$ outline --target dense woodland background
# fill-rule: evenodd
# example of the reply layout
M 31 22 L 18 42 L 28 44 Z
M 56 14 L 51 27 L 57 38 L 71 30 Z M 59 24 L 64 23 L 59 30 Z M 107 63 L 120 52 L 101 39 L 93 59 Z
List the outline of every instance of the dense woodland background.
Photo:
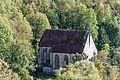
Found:
M 88 80 L 120 80 L 120 0 L 0 0 L 0 80 L 21 80 L 19 79 L 25 80 L 29 80 L 35 78 L 42 78 L 63 79 Z M 98 50 L 99 50 L 99 55 L 95 56 L 92 62 L 84 61 L 86 60 L 79 61 L 73 64 L 68 65 L 65 70 L 60 70 L 53 78 L 40 73 L 36 66 L 37 64 L 38 43 L 45 29 L 87 29 L 88 25 L 88 22 L 91 28 L 91 32 L 95 42 Z

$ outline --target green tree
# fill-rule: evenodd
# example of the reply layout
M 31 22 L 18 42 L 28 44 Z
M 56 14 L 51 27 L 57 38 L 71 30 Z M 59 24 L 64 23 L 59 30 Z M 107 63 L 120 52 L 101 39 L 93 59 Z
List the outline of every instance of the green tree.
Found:
M 37 14 L 31 14 L 27 15 L 27 18 L 30 23 L 32 26 L 33 36 L 34 38 L 33 43 L 35 50 L 36 55 L 37 55 L 38 49 L 38 43 L 42 35 L 46 28 L 47 29 L 51 29 L 51 27 L 49 23 L 48 19 L 46 15 L 40 12 L 35 13 Z
M 10 42 L 13 40 L 13 32 L 10 26 L 11 25 L 9 25 L 5 23 L 4 22 L 1 18 L 0 16 L 0 47 L 5 46 Z
M 5 20 L 5 17 L 1 18 L 3 17 L 0 17 L 0 58 L 4 59 L 6 54 L 5 55 L 6 50 L 13 41 L 14 40 L 13 37 L 13 32 L 10 25 L 8 23 L 7 25 L 7 20 Z M 4 22 L 6 21 L 6 23 Z
M 56 1 L 57 6 L 58 10 L 57 8 L 58 12 L 59 23 L 58 27 L 61 29 L 83 29 L 83 30 L 87 29 L 88 25 L 89 22 L 91 24 L 89 24 L 91 28 L 91 32 L 95 40 L 96 38 L 97 40 L 98 30 L 97 32 L 98 28 L 97 24 L 96 15 L 94 9 L 90 8 L 90 9 L 86 7 L 87 6 L 79 2 L 77 2 L 74 0 L 67 0 L 63 1 L 65 0 L 61 0 L 57 2 Z
M 116 48 L 110 55 L 110 60 L 112 65 L 117 66 L 118 66 L 119 70 L 120 68 L 120 48 Z
M 7 63 L 0 59 L 0 80 L 20 80 L 20 77 L 18 77 L 18 74 L 13 72 L 14 71 L 10 70 L 8 65 L 7 64 Z
M 99 29 L 101 29 L 101 26 L 103 30 L 104 29 L 106 30 L 104 31 L 107 36 L 110 41 L 109 40 L 110 47 L 119 47 L 120 43 L 119 45 L 120 41 L 119 42 L 120 38 L 119 36 L 120 34 L 119 30 L 120 32 L 119 25 L 119 15 L 118 17 L 119 13 L 118 7 L 119 8 L 118 4 L 120 4 L 120 2 L 116 0 L 114 1 L 107 0 L 109 1 L 104 2 L 106 1 L 102 1 L 98 2 L 97 8 L 96 11 L 97 15 L 97 19 L 99 23 L 98 22 Z M 101 39 L 100 39 L 98 40 L 103 40 Z M 100 31 L 102 30 L 98 30 Z M 99 42 L 98 44 L 100 44 Z
M 37 10 L 38 12 L 37 7 L 33 1 L 32 3 L 25 5 L 24 6 L 23 8 L 22 6 L 23 10 L 22 11 L 25 16 L 29 14 L 33 14 L 37 12 Z
M 49 10 L 51 6 L 52 0 L 34 0 L 30 1 L 29 0 L 25 1 L 26 4 L 30 4 L 30 3 L 34 2 L 37 8 L 37 11 L 40 12 L 44 13 L 48 11 Z M 24 1 L 25 0 L 23 0 L 23 1 Z
M 111 62 L 109 60 L 108 53 L 107 55 L 105 51 L 99 51 L 98 56 L 97 54 L 97 59 L 94 60 L 95 65 L 98 70 L 100 77 L 102 80 L 119 80 L 120 79 L 119 76 L 119 70 L 116 65 L 112 65 L 108 62 Z
M 49 9 L 47 13 L 46 13 L 49 21 L 52 29 L 57 29 L 59 24 L 59 18 L 57 10 L 58 10 L 57 5 L 56 6 L 55 2 L 52 3 L 52 7 L 50 10 Z
M 108 36 L 104 28 L 99 26 L 102 26 L 100 25 L 99 24 L 98 37 L 98 42 L 97 40 L 98 44 L 97 46 L 98 50 L 102 50 L 103 45 L 106 44 L 110 44 L 110 41 Z
M 81 62 L 77 62 L 73 64 L 69 64 L 64 71 L 64 68 L 62 71 L 62 68 L 58 74 L 57 73 L 58 79 L 63 79 L 68 80 L 66 79 L 73 80 L 97 80 L 95 79 L 100 80 L 101 80 L 99 74 L 98 76 L 98 71 L 96 67 L 95 68 L 94 63 L 87 61 L 79 61 Z
M 74 64 L 76 61 L 87 60 L 88 56 L 84 53 L 80 54 L 76 53 L 73 57 L 73 59 L 72 57 Z
M 106 65 L 105 64 L 105 68 L 103 70 L 102 74 L 103 80 L 119 80 L 120 78 L 119 77 L 118 68 L 116 66 Z
M 110 50 L 110 48 L 109 44 L 103 44 L 102 49 L 106 54 L 109 54 Z
M 33 62 L 35 58 L 35 57 L 32 50 L 30 43 L 26 41 L 25 42 L 21 41 L 17 41 L 17 42 L 11 45 L 8 52 L 6 53 L 10 53 L 6 56 L 5 61 L 7 61 L 10 66 L 14 72 L 15 70 L 16 74 L 17 72 L 19 76 L 21 76 L 22 79 L 28 79 L 29 80 L 30 78 L 30 72 L 32 72 L 33 71 L 35 66 L 34 67 L 34 62 Z

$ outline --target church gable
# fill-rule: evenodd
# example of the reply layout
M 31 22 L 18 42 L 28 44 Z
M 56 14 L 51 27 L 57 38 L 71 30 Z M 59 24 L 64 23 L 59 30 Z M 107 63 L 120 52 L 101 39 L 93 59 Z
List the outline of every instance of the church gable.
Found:
M 88 34 L 85 44 L 83 51 L 83 53 L 87 54 L 88 56 L 88 60 L 92 58 L 94 55 L 95 52 L 97 55 L 97 49 L 93 40 L 91 34 Z

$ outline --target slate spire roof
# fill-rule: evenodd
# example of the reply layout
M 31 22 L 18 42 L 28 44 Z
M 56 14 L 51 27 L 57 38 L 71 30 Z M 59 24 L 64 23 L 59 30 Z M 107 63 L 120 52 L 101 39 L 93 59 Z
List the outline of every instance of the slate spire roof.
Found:
M 52 52 L 61 53 L 77 53 L 75 52 L 81 53 L 85 42 L 87 35 L 85 34 L 89 31 L 83 30 L 68 30 L 62 29 L 56 30 L 49 29 L 45 30 L 45 31 L 39 43 L 39 47 L 51 47 L 52 51 Z

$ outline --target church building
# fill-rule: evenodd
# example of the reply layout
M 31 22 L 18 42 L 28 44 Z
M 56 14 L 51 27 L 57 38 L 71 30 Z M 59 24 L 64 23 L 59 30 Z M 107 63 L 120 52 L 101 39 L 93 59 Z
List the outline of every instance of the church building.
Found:
M 87 59 L 88 60 L 90 60 L 94 55 L 94 53 L 97 54 L 97 50 L 94 42 L 92 38 L 92 36 L 90 32 L 90 30 L 68 30 L 62 29 L 56 30 L 49 29 L 45 30 L 43 35 L 41 39 L 40 40 L 39 45 L 38 62 L 38 67 L 39 67 L 44 71 L 42 72 L 47 72 L 47 73 L 51 72 L 55 72 L 55 70 L 59 69 L 60 67 L 64 67 L 67 65 L 65 64 L 73 63 L 73 57 L 76 53 L 80 54 L 84 53 L 88 56 Z

